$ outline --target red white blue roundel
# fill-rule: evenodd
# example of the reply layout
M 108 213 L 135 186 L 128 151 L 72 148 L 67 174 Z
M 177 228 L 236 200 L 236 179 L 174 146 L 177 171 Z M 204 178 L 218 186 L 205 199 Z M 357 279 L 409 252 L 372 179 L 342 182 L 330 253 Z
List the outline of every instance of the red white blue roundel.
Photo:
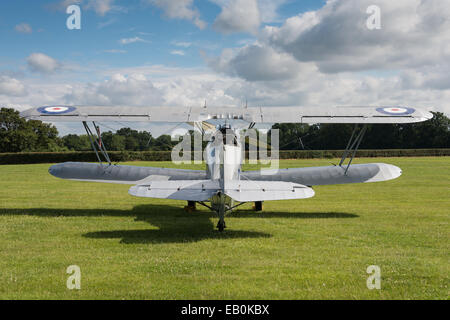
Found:
M 75 107 L 65 106 L 48 106 L 46 107 L 41 107 L 37 109 L 38 112 L 42 114 L 63 114 L 67 113 L 72 112 L 77 109 Z
M 415 109 L 411 108 L 401 107 L 385 107 L 383 108 L 377 108 L 376 110 L 381 113 L 389 115 L 399 115 L 397 116 L 404 115 L 409 115 L 415 112 Z

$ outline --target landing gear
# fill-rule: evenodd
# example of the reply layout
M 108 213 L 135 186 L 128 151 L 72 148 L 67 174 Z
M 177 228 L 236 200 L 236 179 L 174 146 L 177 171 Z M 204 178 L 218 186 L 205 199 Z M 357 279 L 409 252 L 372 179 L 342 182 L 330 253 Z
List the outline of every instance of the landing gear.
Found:
M 217 225 L 219 232 L 223 232 L 226 227 L 225 222 L 226 206 L 225 199 L 225 195 L 222 193 L 218 193 L 218 198 L 219 196 L 220 201 L 218 205 L 218 211 L 219 221 Z
M 196 211 L 196 202 L 194 201 L 188 201 L 188 205 L 184 207 L 184 210 L 189 213 Z
M 218 215 L 219 221 L 217 225 L 218 232 L 223 232 L 226 227 L 225 218 L 226 214 L 232 212 L 236 208 L 246 203 L 242 202 L 234 206 L 234 201 L 223 193 L 218 191 L 217 194 L 213 195 L 211 199 L 211 206 L 206 205 L 206 204 L 200 201 L 199 204 L 208 208 L 212 211 L 216 212 Z
M 223 232 L 226 227 L 225 221 L 223 220 L 219 220 L 218 224 L 217 225 L 218 230 L 219 232 Z
M 263 203 L 262 201 L 259 201 L 255 202 L 253 207 L 256 212 L 261 212 L 263 209 Z

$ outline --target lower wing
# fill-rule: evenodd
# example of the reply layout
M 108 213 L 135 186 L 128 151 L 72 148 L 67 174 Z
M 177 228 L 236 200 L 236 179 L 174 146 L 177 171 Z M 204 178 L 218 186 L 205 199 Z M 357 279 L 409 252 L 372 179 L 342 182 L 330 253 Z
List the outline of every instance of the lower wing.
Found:
M 353 164 L 346 173 L 346 166 L 313 167 L 305 168 L 297 168 L 273 170 L 249 171 L 245 171 L 241 173 L 241 179 L 253 181 L 280 181 L 296 183 L 308 186 L 328 185 L 343 184 L 360 183 L 378 182 L 390 180 L 398 178 L 402 173 L 401 169 L 392 165 L 380 163 L 375 163 L 371 164 Z
M 49 168 L 49 173 L 58 178 L 71 180 L 82 181 L 110 183 L 131 185 L 142 184 L 152 181 L 185 180 L 200 180 L 207 179 L 205 170 L 190 170 L 166 168 L 145 167 L 118 165 L 103 165 L 95 163 L 68 162 L 54 165 Z

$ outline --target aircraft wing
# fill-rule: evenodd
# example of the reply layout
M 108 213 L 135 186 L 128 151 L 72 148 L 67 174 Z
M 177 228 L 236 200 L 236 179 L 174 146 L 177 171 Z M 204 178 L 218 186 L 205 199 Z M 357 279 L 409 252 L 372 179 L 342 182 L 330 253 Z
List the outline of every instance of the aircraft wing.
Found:
M 215 119 L 241 120 L 251 123 L 303 123 L 307 124 L 326 123 L 360 123 L 364 124 L 393 123 L 409 123 L 425 121 L 430 119 L 434 116 L 428 111 L 415 108 L 399 106 L 389 107 L 378 106 L 368 107 L 250 107 L 246 108 L 234 107 L 143 107 L 121 106 L 108 107 L 102 106 L 46 106 L 27 110 L 20 114 L 23 118 L 53 122 L 95 121 L 148 122 L 200 122 Z
M 231 181 L 227 181 L 225 185 L 225 194 L 237 201 L 242 202 L 266 201 L 279 200 L 304 199 L 313 197 L 315 194 L 314 190 L 303 185 L 289 182 L 271 181 L 250 181 L 240 180 L 238 181 L 235 180 Z
M 224 193 L 233 199 L 240 202 L 299 199 L 306 199 L 314 196 L 314 191 L 310 188 L 302 185 L 286 182 L 258 181 L 234 181 L 227 181 L 224 188 Z M 184 181 L 156 181 L 141 185 L 132 186 L 129 190 L 129 194 L 134 196 L 141 197 L 196 201 L 206 201 L 222 189 L 218 180 Z
M 311 167 L 303 168 L 294 168 L 274 170 L 246 171 L 241 173 L 241 180 L 260 181 L 280 181 L 296 183 L 308 186 L 328 185 L 375 182 L 386 181 L 398 178 L 402 173 L 401 169 L 392 165 L 380 163 L 374 163 L 370 164 L 353 164 L 345 175 L 346 166 Z
M 177 180 L 175 181 L 156 181 L 145 184 L 142 184 L 134 186 L 129 189 L 129 194 L 138 197 L 142 197 L 166 199 L 196 201 L 205 201 L 209 199 L 220 190 L 219 180 L 203 180 L 189 181 Z
M 54 165 L 49 168 L 49 173 L 56 177 L 63 179 L 81 181 L 96 182 L 133 185 L 148 183 L 152 181 L 189 180 L 200 180 L 207 179 L 205 170 L 192 170 L 165 168 L 144 167 L 120 165 L 101 165 L 98 163 L 88 163 L 68 162 Z

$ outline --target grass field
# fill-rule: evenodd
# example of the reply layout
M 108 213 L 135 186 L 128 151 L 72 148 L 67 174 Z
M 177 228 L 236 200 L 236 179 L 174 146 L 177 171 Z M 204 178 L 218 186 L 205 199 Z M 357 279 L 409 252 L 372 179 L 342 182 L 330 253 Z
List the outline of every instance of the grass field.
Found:
M 450 247 L 450 157 L 438 158 L 396 158 L 358 159 L 356 163 L 381 162 L 395 164 L 403 169 L 403 176 L 396 180 L 383 183 L 316 187 L 316 197 L 307 200 L 272 202 L 264 203 L 264 213 L 254 213 L 248 203 L 227 218 L 228 229 L 222 234 L 214 230 L 217 218 L 205 209 L 192 213 L 185 213 L 182 201 L 133 198 L 127 194 L 128 186 L 76 182 L 59 180 L 47 174 L 48 165 L 22 165 L 0 166 L 0 298 L 5 299 L 294 299 L 449 299 Z M 378 265 L 381 269 L 381 290 L 368 290 L 366 285 L 368 265 Z M 68 290 L 66 269 L 70 264 L 81 267 L 81 290 Z M 282 167 L 297 167 L 327 165 L 334 160 L 297 160 L 281 162 Z M 170 166 L 170 163 L 132 163 L 137 165 Z

